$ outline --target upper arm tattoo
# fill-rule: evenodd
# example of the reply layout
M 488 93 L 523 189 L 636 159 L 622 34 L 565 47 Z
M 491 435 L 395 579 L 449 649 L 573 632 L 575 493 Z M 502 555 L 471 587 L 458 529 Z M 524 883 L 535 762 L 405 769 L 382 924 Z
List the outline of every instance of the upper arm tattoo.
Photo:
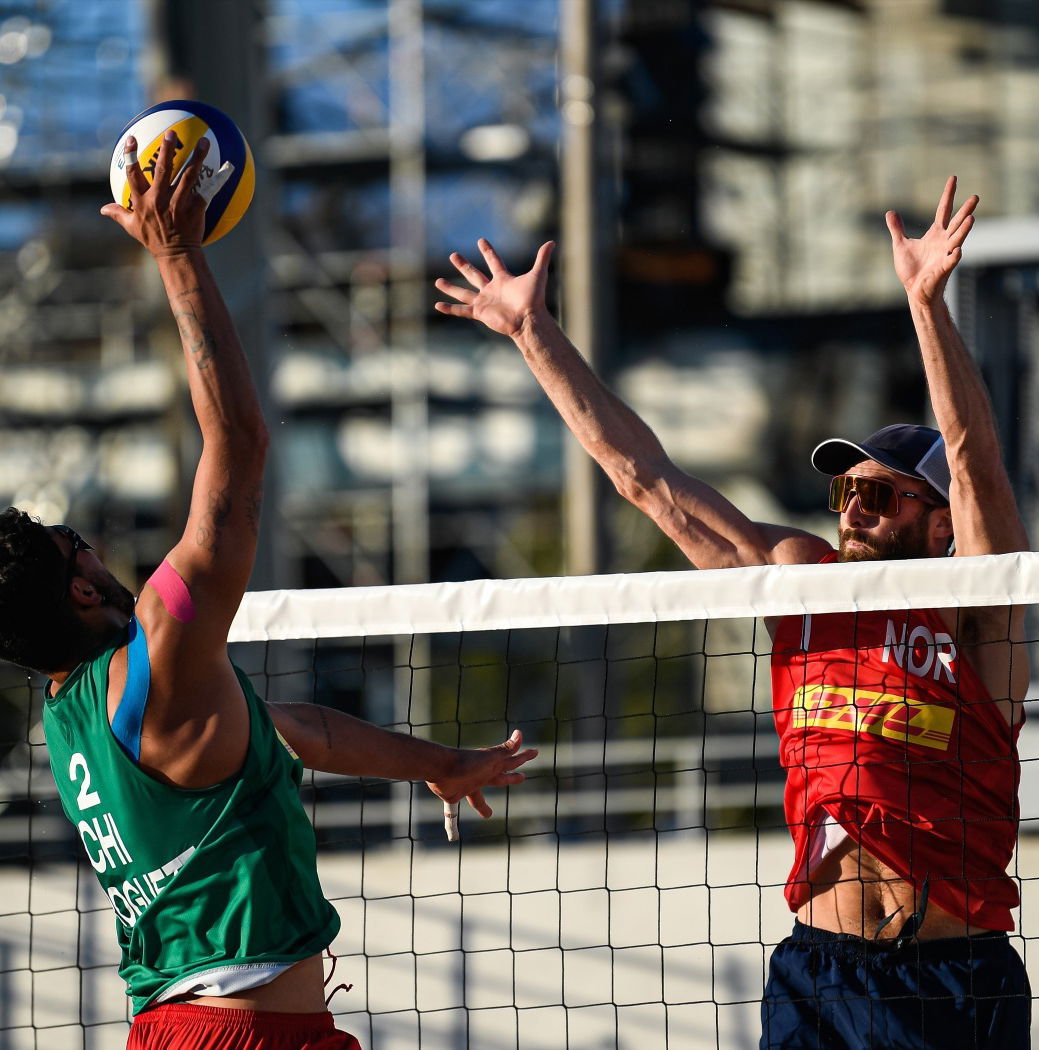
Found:
M 253 535 L 259 535 L 260 518 L 262 503 L 262 486 L 258 486 L 255 490 L 246 497 L 246 504 L 245 508 L 246 520 L 248 525 L 252 531 Z
M 214 490 L 209 491 L 209 504 L 196 532 L 196 540 L 197 544 L 212 553 L 216 553 L 219 547 L 221 533 L 223 527 L 231 513 L 232 507 L 232 501 L 228 489 L 220 490 Z

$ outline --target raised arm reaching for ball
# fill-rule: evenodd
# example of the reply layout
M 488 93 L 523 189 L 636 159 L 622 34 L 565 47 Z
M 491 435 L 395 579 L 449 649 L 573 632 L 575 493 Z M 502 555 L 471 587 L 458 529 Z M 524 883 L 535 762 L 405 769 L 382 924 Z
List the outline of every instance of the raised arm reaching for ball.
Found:
M 50 677 L 43 717 L 50 763 L 60 797 L 115 914 L 121 973 L 135 1013 L 129 1045 L 135 1050 L 173 1046 L 359 1049 L 356 1039 L 336 1029 L 324 997 L 322 955 L 339 932 L 339 914 L 320 889 L 314 832 L 299 796 L 304 758 L 314 768 L 352 775 L 421 780 L 449 807 L 466 797 L 481 816 L 491 814 L 483 789 L 519 783 L 534 751 L 522 750 L 520 734 L 486 750 L 452 748 L 396 734 L 315 705 L 265 705 L 228 654 L 228 633 L 254 565 L 268 436 L 243 348 L 201 248 L 212 182 L 198 183 L 207 145 L 203 139 L 177 178 L 173 161 L 179 141 L 173 130 L 165 132 L 149 183 L 129 138 L 124 153 L 131 208 L 109 203 L 101 211 L 146 248 L 155 261 L 180 333 L 190 398 L 203 440 L 183 534 L 135 599 L 71 525 L 45 526 L 13 507 L 0 515 L 0 655 Z

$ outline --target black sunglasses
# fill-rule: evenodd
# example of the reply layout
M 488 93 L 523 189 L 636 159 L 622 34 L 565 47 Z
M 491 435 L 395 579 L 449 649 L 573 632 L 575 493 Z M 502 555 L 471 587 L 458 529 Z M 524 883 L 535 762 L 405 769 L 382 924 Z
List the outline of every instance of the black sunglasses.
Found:
M 829 500 L 829 507 L 832 512 L 842 513 L 848 505 L 853 495 L 857 496 L 863 513 L 872 516 L 895 517 L 900 511 L 900 497 L 918 500 L 927 505 L 935 507 L 944 505 L 920 494 L 896 489 L 890 482 L 876 478 L 845 474 L 836 476 L 832 479 Z
M 93 550 L 93 546 L 83 539 L 72 527 L 62 524 L 52 526 L 53 530 L 68 540 L 72 548 L 67 559 L 67 569 L 63 589 L 59 597 L 59 601 L 67 595 L 69 587 L 76 573 L 77 557 L 80 550 Z

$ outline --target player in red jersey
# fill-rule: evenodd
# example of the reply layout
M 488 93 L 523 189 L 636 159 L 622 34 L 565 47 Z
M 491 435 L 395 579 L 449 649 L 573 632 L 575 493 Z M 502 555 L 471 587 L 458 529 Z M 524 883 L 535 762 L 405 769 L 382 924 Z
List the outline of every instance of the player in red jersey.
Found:
M 773 636 L 773 704 L 787 773 L 786 812 L 796 851 L 786 896 L 797 917 L 794 932 L 775 952 L 763 1003 L 762 1048 L 997 1047 L 1029 1045 L 1030 992 L 1023 966 L 1007 937 L 1018 888 L 1005 872 L 1017 835 L 1017 738 L 1029 673 L 1023 647 L 1023 609 L 978 608 L 787 618 L 768 624 Z M 677 468 L 646 424 L 598 380 L 548 312 L 544 295 L 552 244 L 543 245 L 530 272 L 512 276 L 487 241 L 479 242 L 487 273 L 456 253 L 450 259 L 471 287 L 436 282 L 455 302 L 438 302 L 440 312 L 471 318 L 512 339 L 569 428 L 626 498 L 652 518 L 698 568 L 862 560 L 995 554 L 1025 550 L 1029 544 L 1002 459 L 989 397 L 944 303 L 944 290 L 974 222 L 976 195 L 954 210 L 956 178 L 946 183 L 931 227 L 918 239 L 907 237 L 898 214 L 887 213 L 896 272 L 907 294 L 938 429 L 901 425 L 885 428 L 860 443 L 834 439 L 813 452 L 815 468 L 833 476 L 829 507 L 839 514 L 838 547 L 798 529 L 752 521 L 712 487 Z

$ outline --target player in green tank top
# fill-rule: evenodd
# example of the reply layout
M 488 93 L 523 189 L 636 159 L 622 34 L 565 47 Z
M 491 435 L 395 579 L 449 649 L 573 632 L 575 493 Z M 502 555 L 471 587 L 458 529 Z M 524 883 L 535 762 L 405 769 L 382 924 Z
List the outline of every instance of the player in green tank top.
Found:
M 112 203 L 101 210 L 152 253 L 182 337 L 191 401 L 204 440 L 184 534 L 135 601 L 81 537 L 66 525 L 44 527 L 13 507 L 0 514 L 0 656 L 50 676 L 44 716 L 52 767 L 63 804 L 115 913 L 124 978 L 135 1009 L 129 1044 L 135 1050 L 166 1045 L 284 1050 L 312 1040 L 329 1049 L 357 1047 L 353 1037 L 335 1031 L 324 1001 L 321 953 L 338 931 L 339 919 L 318 885 L 314 836 L 297 794 L 302 766 L 350 775 L 423 780 L 447 803 L 466 798 L 483 817 L 490 814 L 482 789 L 521 782 L 519 768 L 537 753 L 523 749 L 519 734 L 488 750 L 453 749 L 380 729 L 336 711 L 309 704 L 265 705 L 228 659 L 227 634 L 253 567 L 268 437 L 242 348 L 200 247 L 206 199 L 195 189 L 206 150 L 200 149 L 175 185 L 170 177 L 174 140 L 163 141 L 149 186 L 127 142 L 127 176 L 133 191 L 132 212 Z

